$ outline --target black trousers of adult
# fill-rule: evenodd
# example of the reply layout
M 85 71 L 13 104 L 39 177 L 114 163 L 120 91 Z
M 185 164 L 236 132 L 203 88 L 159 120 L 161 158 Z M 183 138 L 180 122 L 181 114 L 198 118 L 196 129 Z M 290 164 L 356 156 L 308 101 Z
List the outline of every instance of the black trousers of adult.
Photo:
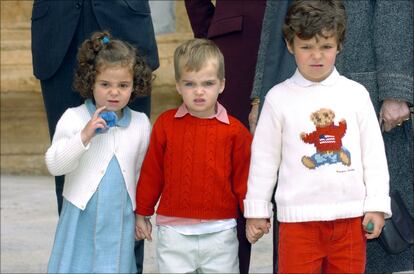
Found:
M 249 273 L 250 260 L 251 254 L 251 245 L 248 241 L 246 235 L 246 220 L 243 216 L 241 212 L 237 220 L 237 235 L 239 243 L 238 255 L 239 257 L 239 266 L 240 272 L 241 274 L 245 274 Z
M 73 78 L 76 65 L 76 57 L 77 51 L 82 42 L 87 38 L 95 31 L 99 31 L 100 28 L 94 15 L 89 0 L 83 1 L 82 14 L 70 46 L 57 72 L 49 78 L 41 80 L 41 87 L 48 123 L 50 137 L 52 140 L 56 127 L 58 121 L 67 108 L 80 106 L 84 101 L 80 94 L 73 89 Z M 150 96 L 142 97 L 136 99 L 129 105 L 132 109 L 146 113 L 149 118 L 150 112 Z M 144 250 L 144 241 L 135 241 L 135 254 L 138 273 L 142 273 Z M 55 179 L 55 186 L 59 216 L 61 211 L 63 200 L 62 194 L 64 183 L 64 176 L 57 176 Z
M 277 212 L 276 203 L 274 199 L 276 190 L 276 188 L 275 188 L 272 195 L 273 213 L 273 260 L 273 273 L 278 273 L 278 251 L 279 233 L 279 223 L 277 219 Z
M 277 212 L 274 212 L 273 223 L 273 273 L 278 273 L 278 253 L 279 231 L 279 224 L 277 220 L 276 213 Z

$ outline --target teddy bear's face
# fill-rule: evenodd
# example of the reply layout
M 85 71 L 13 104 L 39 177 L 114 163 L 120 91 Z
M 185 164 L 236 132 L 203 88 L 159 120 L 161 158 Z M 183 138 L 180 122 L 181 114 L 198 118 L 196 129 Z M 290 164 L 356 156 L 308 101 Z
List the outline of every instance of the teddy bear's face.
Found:
M 315 125 L 315 126 L 320 127 L 325 127 L 330 125 L 333 123 L 335 116 L 334 112 L 332 110 L 323 108 L 311 114 L 311 119 Z

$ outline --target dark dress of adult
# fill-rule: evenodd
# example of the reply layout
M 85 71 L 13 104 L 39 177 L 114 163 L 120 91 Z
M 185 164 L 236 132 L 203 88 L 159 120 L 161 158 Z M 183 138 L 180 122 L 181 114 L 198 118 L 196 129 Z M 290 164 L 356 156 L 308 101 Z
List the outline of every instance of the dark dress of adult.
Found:
M 185 4 L 190 21 L 192 29 L 196 38 L 207 38 L 215 42 L 222 52 L 225 60 L 225 73 L 226 85 L 223 93 L 220 95 L 219 100 L 230 114 L 238 119 L 249 129 L 248 116 L 251 110 L 250 99 L 258 53 L 263 18 L 266 2 L 265 0 L 216 0 L 216 6 L 214 6 L 211 0 L 186 0 Z
M 405 102 L 410 106 L 414 105 L 413 70 L 413 10 L 414 2 L 410 0 L 391 1 L 387 0 L 348 0 L 343 2 L 348 16 L 345 42 L 342 50 L 338 55 L 336 61 L 336 67 L 341 74 L 364 85 L 368 92 L 378 115 L 383 101 L 387 99 L 400 100 Z M 281 28 L 283 23 L 280 19 L 280 14 L 290 1 L 271 1 L 266 10 L 262 33 L 262 37 L 257 68 L 252 96 L 260 96 L 262 101 L 271 87 L 291 76 L 294 72 L 293 57 L 281 49 L 284 44 Z M 390 191 L 399 191 L 412 216 L 414 213 L 414 149 L 413 122 L 409 120 L 383 134 L 390 176 Z M 387 254 L 376 239 L 367 241 L 367 256 L 366 273 L 386 273 L 413 270 L 414 246 L 397 255 L 391 255 Z M 274 272 L 277 273 L 277 221 L 274 226 Z
M 260 36 L 266 0 L 234 0 L 230 1 L 222 0 L 216 0 L 216 5 L 214 6 L 211 0 L 186 0 L 185 4 L 190 21 L 192 29 L 196 38 L 207 38 L 215 42 L 222 52 L 224 56 L 225 64 L 225 73 L 226 85 L 224 91 L 218 99 L 224 106 L 228 112 L 239 120 L 249 129 L 248 116 L 251 109 L 251 100 L 250 98 L 253 82 L 260 40 Z M 249 273 L 251 246 L 245 236 L 245 219 L 241 216 L 238 220 L 239 253 L 240 273 Z
M 116 38 L 127 41 L 137 46 L 142 56 L 146 56 L 148 65 L 154 70 L 159 66 L 158 53 L 148 0 L 113 0 L 34 0 L 32 12 L 32 50 L 34 75 L 40 80 L 43 98 L 47 116 L 50 136 L 52 138 L 54 134 L 56 125 L 61 116 L 67 108 L 77 106 L 84 103 L 78 92 L 73 91 L 72 86 L 77 50 L 82 42 L 89 37 L 96 31 L 108 30 Z M 135 99 L 130 105 L 132 109 L 150 114 L 150 96 Z M 55 177 L 56 189 L 56 194 L 58 202 L 58 212 L 61 212 L 64 176 Z M 142 258 L 137 258 L 138 270 L 142 269 Z M 143 243 L 139 246 L 143 250 Z

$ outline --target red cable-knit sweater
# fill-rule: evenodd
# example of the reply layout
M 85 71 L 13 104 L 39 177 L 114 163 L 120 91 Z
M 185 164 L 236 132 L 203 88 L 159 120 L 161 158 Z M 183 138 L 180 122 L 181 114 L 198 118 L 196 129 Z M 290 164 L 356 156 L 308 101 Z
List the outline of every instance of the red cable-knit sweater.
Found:
M 137 187 L 136 203 L 137 201 L 136 214 L 147 216 L 154 214 L 154 208 L 160 197 L 157 214 L 176 217 L 208 219 L 221 219 L 234 218 L 238 216 L 238 205 L 243 211 L 243 202 L 247 188 L 247 180 L 250 161 L 250 149 L 252 137 L 246 128 L 234 117 L 229 116 L 230 124 L 226 124 L 214 119 L 202 119 L 194 117 L 188 114 L 180 118 L 175 118 L 176 109 L 167 111 L 161 114 L 154 125 L 148 150 L 143 163 Z

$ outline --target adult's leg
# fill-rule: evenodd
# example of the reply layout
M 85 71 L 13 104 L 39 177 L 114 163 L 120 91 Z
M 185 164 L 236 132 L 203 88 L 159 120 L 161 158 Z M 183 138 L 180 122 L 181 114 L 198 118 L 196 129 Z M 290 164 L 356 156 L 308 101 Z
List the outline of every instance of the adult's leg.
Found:
M 414 146 L 413 119 L 405 122 L 400 126 L 396 127 L 389 132 L 384 132 L 383 135 L 387 158 L 390 177 L 390 191 L 398 191 L 409 211 L 413 216 L 414 208 L 414 186 L 413 182 L 414 174 Z M 397 255 L 391 255 L 386 252 L 380 244 L 378 240 L 371 240 L 367 242 L 367 256 L 366 273 L 390 273 L 404 271 L 413 271 L 414 245 Z
M 278 273 L 278 253 L 279 235 L 279 223 L 277 219 L 277 210 L 276 203 L 274 198 L 275 196 L 276 188 L 274 188 L 271 201 L 272 201 L 273 207 L 273 255 L 273 273 Z
M 144 97 L 136 97 L 133 101 L 129 103 L 129 107 L 134 110 L 137 111 L 145 113 L 148 117 L 150 117 L 151 107 L 151 98 L 150 96 L 146 96 Z
M 137 273 L 142 273 L 143 269 L 144 251 L 144 240 L 135 240 L 134 251 L 136 259 Z
M 273 218 L 273 260 L 273 273 L 278 273 L 278 252 L 279 234 L 279 223 L 277 219 L 276 213 L 275 211 Z
M 239 261 L 239 265 L 240 273 L 242 274 L 249 273 L 250 260 L 251 254 L 251 245 L 248 241 L 246 237 L 246 219 L 240 214 L 237 220 L 237 236 L 239 243 L 238 251 Z
M 50 79 L 41 80 L 41 86 L 44 104 L 46 112 L 48 123 L 50 137 L 52 140 L 56 127 L 58 121 L 67 108 L 78 106 L 84 101 L 79 94 L 72 89 L 73 75 L 73 71 L 76 60 L 76 50 L 77 46 L 75 42 L 73 41 L 67 54 L 64 59 L 62 64 L 56 73 Z M 60 215 L 63 200 L 62 196 L 64 181 L 64 176 L 57 176 L 55 179 L 55 188 L 58 206 L 58 212 Z

